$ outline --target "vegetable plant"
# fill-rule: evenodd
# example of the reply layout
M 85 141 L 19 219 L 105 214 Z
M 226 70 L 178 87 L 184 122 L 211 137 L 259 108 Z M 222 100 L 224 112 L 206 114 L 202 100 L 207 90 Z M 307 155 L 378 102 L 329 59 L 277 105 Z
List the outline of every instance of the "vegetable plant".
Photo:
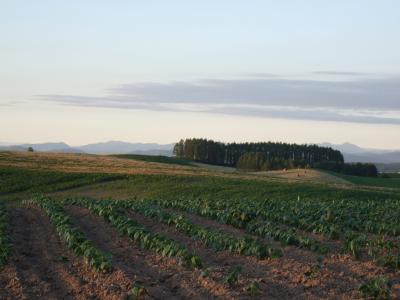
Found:
M 49 198 L 41 195 L 36 195 L 33 199 L 23 202 L 27 205 L 34 205 L 42 209 L 47 214 L 54 225 L 58 234 L 65 242 L 68 247 L 73 250 L 76 255 L 83 257 L 85 262 L 96 270 L 107 272 L 111 270 L 111 263 L 109 257 L 104 253 L 95 247 L 92 241 L 88 240 L 78 228 L 74 227 L 71 219 L 65 214 L 62 206 Z

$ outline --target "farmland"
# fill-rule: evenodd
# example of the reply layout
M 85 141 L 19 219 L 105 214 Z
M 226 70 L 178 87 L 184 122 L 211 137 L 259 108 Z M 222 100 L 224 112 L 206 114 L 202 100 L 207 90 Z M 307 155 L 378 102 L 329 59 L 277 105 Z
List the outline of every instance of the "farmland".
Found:
M 185 299 L 189 298 L 202 299 L 325 299 L 400 298 L 400 190 L 394 185 L 386 186 L 369 179 L 368 183 L 335 179 L 332 175 L 318 177 L 315 172 L 311 178 L 289 178 L 267 174 L 228 172 L 192 166 L 184 161 L 144 158 L 133 156 L 123 157 L 65 154 L 9 153 L 0 154 L 0 299 Z

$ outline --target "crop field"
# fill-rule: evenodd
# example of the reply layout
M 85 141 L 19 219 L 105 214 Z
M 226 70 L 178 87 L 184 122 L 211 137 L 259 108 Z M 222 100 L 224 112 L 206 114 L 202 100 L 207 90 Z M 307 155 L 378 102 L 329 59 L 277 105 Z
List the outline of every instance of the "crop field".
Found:
M 359 299 L 400 299 L 400 193 L 397 188 L 375 187 L 371 180 L 368 185 L 325 180 L 315 176 L 306 180 L 294 180 L 264 175 L 221 172 L 170 160 L 128 157 L 40 154 L 19 154 L 7 153 L 0 156 L 0 299 Z
M 366 177 L 361 177 L 348 175 L 340 174 L 335 175 L 337 176 L 341 176 L 339 177 L 349 182 L 360 185 L 371 186 L 376 186 L 390 188 L 395 188 L 400 189 L 400 175 L 398 174 L 391 174 L 389 178 L 381 177 L 376 178 Z

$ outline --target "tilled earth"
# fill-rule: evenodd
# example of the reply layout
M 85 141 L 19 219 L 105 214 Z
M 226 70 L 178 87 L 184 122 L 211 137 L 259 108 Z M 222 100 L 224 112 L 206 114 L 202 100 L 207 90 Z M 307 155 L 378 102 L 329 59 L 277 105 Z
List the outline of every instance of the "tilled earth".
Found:
M 141 223 L 148 231 L 161 234 L 187 246 L 190 251 L 198 255 L 203 263 L 203 270 L 192 270 L 182 265 L 176 259 L 163 257 L 151 251 L 142 249 L 128 238 L 120 236 L 117 231 L 101 218 L 90 213 L 87 209 L 75 206 L 65 207 L 65 213 L 72 218 L 73 222 L 97 248 L 109 254 L 113 265 L 113 271 L 109 273 L 102 273 L 93 270 L 69 250 L 59 238 L 53 226 L 46 215 L 38 209 L 31 207 L 22 207 L 10 209 L 10 231 L 13 247 L 13 253 L 7 265 L 0 270 L 0 299 L 126 299 L 135 284 L 142 286 L 147 290 L 143 298 L 154 299 L 344 299 L 357 299 L 361 297 L 358 288 L 366 279 L 383 274 L 396 283 L 399 275 L 376 265 L 370 261 L 357 261 L 347 255 L 339 254 L 332 254 L 321 257 L 311 252 L 294 247 L 283 247 L 284 257 L 277 259 L 259 260 L 253 257 L 245 257 L 224 251 L 215 251 L 199 241 L 179 232 L 174 228 L 130 211 L 125 214 Z M 193 223 L 239 236 L 246 235 L 244 231 L 201 217 L 184 213 Z M 234 286 L 227 285 L 224 280 L 234 268 L 240 268 L 238 280 Z M 257 291 L 253 293 L 247 289 L 253 282 L 258 285 Z M 394 286 L 392 296 L 400 298 L 399 287 Z M 280 248 L 278 243 L 265 239 L 264 243 Z

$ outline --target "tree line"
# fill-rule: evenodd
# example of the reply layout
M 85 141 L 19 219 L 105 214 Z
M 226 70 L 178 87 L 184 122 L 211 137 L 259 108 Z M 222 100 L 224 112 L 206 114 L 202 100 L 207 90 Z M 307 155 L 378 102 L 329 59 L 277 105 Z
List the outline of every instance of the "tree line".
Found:
M 322 147 L 315 145 L 303 145 L 275 142 L 243 143 L 224 143 L 206 139 L 192 138 L 178 141 L 174 148 L 174 154 L 178 157 L 211 164 L 222 165 L 236 167 L 240 159 L 239 167 L 246 168 L 246 165 L 262 165 L 267 170 L 308 166 L 312 167 L 315 163 L 323 161 L 330 161 L 340 164 L 344 162 L 342 152 L 326 147 Z M 259 170 L 260 166 L 255 169 Z
M 229 166 L 244 170 L 261 171 L 309 167 L 323 169 L 342 173 L 350 175 L 375 177 L 378 173 L 375 165 L 371 164 L 357 163 L 353 164 L 345 163 L 342 153 L 329 147 L 323 147 L 315 145 L 304 145 L 275 142 L 239 143 L 224 143 L 206 139 L 192 138 L 190 139 L 181 140 L 175 144 L 173 152 L 176 157 L 211 164 Z
M 371 177 L 378 177 L 378 172 L 377 168 L 374 164 L 370 163 L 345 163 L 339 164 L 332 162 L 324 161 L 326 162 L 320 162 L 315 165 L 315 169 L 316 168 L 342 173 L 348 175 L 358 176 Z

